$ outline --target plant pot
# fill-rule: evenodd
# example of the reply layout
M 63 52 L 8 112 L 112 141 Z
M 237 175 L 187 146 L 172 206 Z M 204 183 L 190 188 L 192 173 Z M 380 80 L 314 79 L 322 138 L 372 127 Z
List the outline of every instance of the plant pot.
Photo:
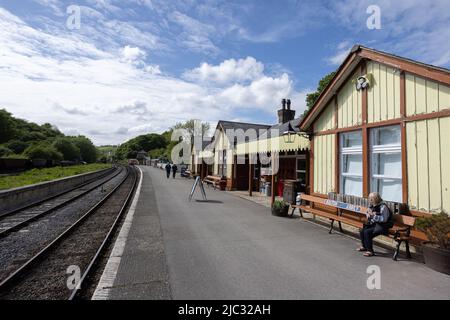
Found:
M 423 243 L 422 246 L 424 260 L 426 265 L 433 270 L 447 274 L 450 274 L 450 250 L 439 248 L 429 243 Z
M 285 206 L 279 209 L 272 208 L 272 215 L 277 216 L 283 217 L 287 217 L 288 216 L 289 206 Z
M 225 191 L 226 189 L 227 182 L 226 180 L 222 180 L 219 182 L 219 186 L 221 191 Z

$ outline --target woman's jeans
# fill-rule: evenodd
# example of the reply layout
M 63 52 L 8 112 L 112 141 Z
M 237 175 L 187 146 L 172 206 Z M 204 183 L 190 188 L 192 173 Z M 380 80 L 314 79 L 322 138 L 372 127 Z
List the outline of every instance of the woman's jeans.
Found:
M 388 229 L 377 223 L 373 223 L 375 224 L 368 225 L 364 225 L 362 230 L 361 228 L 360 232 L 360 236 L 362 245 L 367 251 L 373 252 L 373 238 L 374 238 L 380 235 L 387 234 L 388 230 Z

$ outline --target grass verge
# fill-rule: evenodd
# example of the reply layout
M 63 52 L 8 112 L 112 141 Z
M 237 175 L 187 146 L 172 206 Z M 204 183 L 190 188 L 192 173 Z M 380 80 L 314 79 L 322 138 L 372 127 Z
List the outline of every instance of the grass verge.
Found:
M 9 189 L 24 186 L 71 176 L 95 171 L 111 167 L 111 164 L 89 164 L 85 165 L 81 165 L 66 167 L 58 167 L 39 169 L 34 169 L 20 173 L 16 175 L 0 177 L 0 190 Z

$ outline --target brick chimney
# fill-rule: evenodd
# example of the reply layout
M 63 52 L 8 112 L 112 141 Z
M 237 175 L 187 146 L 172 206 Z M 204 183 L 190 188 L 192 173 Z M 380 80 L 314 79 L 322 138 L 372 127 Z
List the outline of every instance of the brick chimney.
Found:
M 278 110 L 278 116 L 279 124 L 285 123 L 294 119 L 295 117 L 295 110 L 291 110 L 291 103 L 290 99 L 282 99 L 282 109 Z

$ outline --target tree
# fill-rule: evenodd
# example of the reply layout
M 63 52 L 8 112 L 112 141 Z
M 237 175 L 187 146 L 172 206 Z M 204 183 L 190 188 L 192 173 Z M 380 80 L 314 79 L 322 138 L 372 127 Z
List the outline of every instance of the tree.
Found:
M 191 145 L 193 145 L 194 141 L 194 136 L 197 135 L 204 137 L 203 136 L 207 135 L 210 129 L 210 124 L 206 122 L 205 123 L 201 123 L 201 133 L 199 129 L 198 131 L 200 132 L 196 132 L 195 123 L 197 120 L 192 119 L 182 123 L 177 123 L 174 127 L 170 128 L 173 130 L 180 129 L 186 129 L 191 139 Z
M 6 142 L 14 136 L 15 131 L 14 130 L 14 123 L 11 114 L 4 109 L 0 109 L 0 143 L 2 143 Z
M 59 152 L 63 155 L 64 160 L 67 160 L 71 161 L 80 159 L 80 150 L 74 143 L 73 144 L 69 138 L 58 138 L 53 142 L 52 146 Z
M 336 73 L 336 71 L 333 71 L 322 78 L 319 82 L 316 91 L 312 93 L 307 94 L 306 97 L 306 109 L 304 113 L 305 114 L 314 104 L 315 103 L 322 92 L 327 86 L 331 80 L 332 80 Z
M 84 136 L 77 136 L 79 137 L 74 137 L 71 139 L 74 145 L 79 149 L 80 155 L 81 160 L 90 163 L 92 163 L 96 161 L 98 155 L 97 150 L 93 143 L 92 144 L 91 140 Z
M 0 157 L 6 157 L 14 153 L 13 152 L 11 149 L 10 149 L 6 147 L 2 146 L 0 146 Z
M 30 145 L 29 143 L 18 140 L 10 140 L 9 142 L 5 144 L 6 147 L 11 150 L 16 154 L 20 154 L 24 152 Z
M 26 155 L 31 159 L 35 159 L 56 160 L 61 160 L 63 159 L 63 155 L 59 152 L 51 145 L 47 143 L 38 143 L 40 144 L 35 144 L 29 147 L 25 150 L 25 155 Z

